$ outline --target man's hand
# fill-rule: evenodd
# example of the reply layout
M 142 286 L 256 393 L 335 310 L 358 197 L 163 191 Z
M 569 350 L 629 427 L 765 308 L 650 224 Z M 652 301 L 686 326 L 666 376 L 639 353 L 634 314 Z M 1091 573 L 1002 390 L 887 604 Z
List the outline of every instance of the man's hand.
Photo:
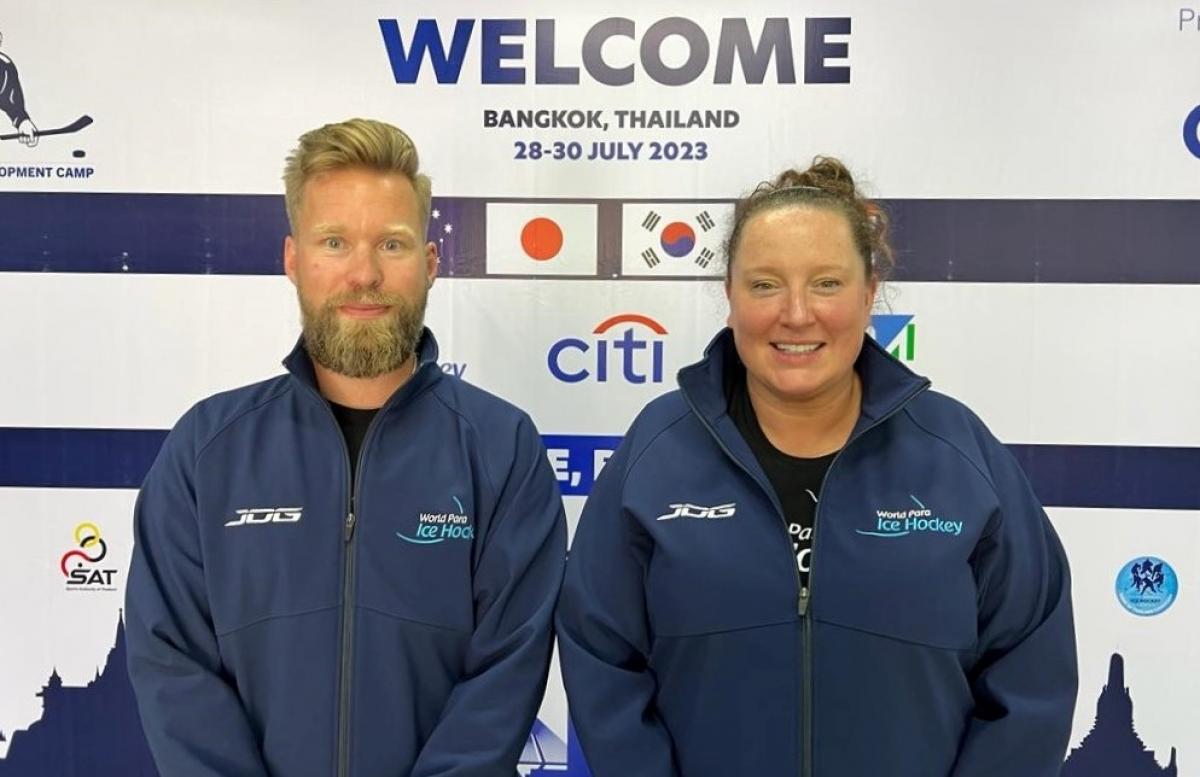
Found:
M 26 118 L 16 128 L 21 137 L 19 142 L 31 148 L 37 146 L 39 139 L 37 132 L 37 128 L 30 119 Z

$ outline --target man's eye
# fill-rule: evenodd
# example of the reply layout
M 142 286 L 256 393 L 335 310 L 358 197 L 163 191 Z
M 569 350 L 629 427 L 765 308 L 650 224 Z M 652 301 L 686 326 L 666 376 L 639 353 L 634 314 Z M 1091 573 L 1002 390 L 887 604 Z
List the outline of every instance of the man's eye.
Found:
M 326 237 L 323 241 L 324 247 L 331 250 L 337 250 L 343 247 L 344 244 L 341 238 L 337 237 Z
M 402 247 L 401 241 L 397 239 L 388 239 L 383 244 L 383 249 L 390 252 L 399 251 Z

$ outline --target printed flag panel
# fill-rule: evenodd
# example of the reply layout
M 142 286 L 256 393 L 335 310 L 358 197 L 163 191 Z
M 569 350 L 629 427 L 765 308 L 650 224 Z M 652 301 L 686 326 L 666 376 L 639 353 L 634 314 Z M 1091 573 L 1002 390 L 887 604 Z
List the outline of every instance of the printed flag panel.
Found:
M 647 203 L 627 204 L 623 206 L 622 242 L 622 274 L 626 276 L 659 276 L 714 277 L 723 274 L 722 241 L 726 238 L 732 219 L 734 205 L 727 203 Z
M 596 205 L 552 203 L 488 203 L 486 211 L 487 256 L 486 266 L 489 275 L 595 276 L 597 268 L 597 209 Z

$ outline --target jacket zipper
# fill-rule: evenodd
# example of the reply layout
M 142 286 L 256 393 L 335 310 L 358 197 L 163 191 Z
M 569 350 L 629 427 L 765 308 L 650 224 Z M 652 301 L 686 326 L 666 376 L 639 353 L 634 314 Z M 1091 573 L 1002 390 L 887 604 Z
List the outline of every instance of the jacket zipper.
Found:
M 353 629 L 354 623 L 353 600 L 355 588 L 355 530 L 359 520 L 358 485 L 361 481 L 362 467 L 365 454 L 378 421 L 394 402 L 395 395 L 380 407 L 368 426 L 357 457 L 356 477 L 352 479 L 348 446 L 328 402 L 317 389 L 300 380 L 299 384 L 314 396 L 327 412 L 342 443 L 345 479 L 348 504 L 342 532 L 343 549 L 342 607 L 340 626 L 337 697 L 336 748 L 336 777 L 350 777 L 349 762 L 349 719 L 353 664 Z M 426 362 L 418 361 L 408 380 L 413 382 Z
M 354 477 L 350 487 L 350 502 L 343 530 L 343 546 L 344 552 L 340 652 L 338 719 L 338 777 L 349 777 L 350 740 L 350 707 L 353 667 L 355 570 L 356 566 L 355 531 L 360 511 L 359 488 L 362 478 L 364 457 L 374 429 L 384 408 L 380 408 L 369 424 L 358 453 Z M 348 469 L 350 464 L 348 448 L 343 437 L 344 458 Z
M 812 742 L 812 719 L 813 715 L 812 688 L 812 625 L 809 610 L 814 588 L 817 530 L 821 502 L 819 498 L 814 512 L 808 585 L 803 586 L 797 562 L 792 564 L 796 586 L 798 590 L 797 605 L 802 637 L 802 655 L 801 664 L 803 689 L 801 701 L 802 719 L 800 735 L 804 752 L 801 760 L 800 777 L 813 777 Z M 789 552 L 793 550 L 785 516 L 772 488 L 765 484 L 730 451 L 708 420 L 698 409 L 685 391 L 680 391 L 690 408 L 716 442 L 719 448 L 758 484 L 770 498 L 780 520 Z M 825 484 L 836 463 L 846 448 L 853 442 L 900 411 L 914 397 L 928 387 L 928 383 L 924 383 L 896 404 L 895 408 L 872 422 L 850 438 L 830 463 L 822 480 L 821 493 L 825 494 Z
M 808 777 L 811 773 L 809 750 L 811 727 L 808 722 L 811 714 L 811 693 L 808 686 L 811 662 L 808 657 L 809 632 L 807 611 L 811 591 L 802 584 L 798 564 L 794 558 L 789 562 L 794 574 L 794 581 L 797 594 L 797 612 L 801 619 L 802 640 L 805 654 L 802 664 L 802 672 L 804 687 L 801 697 L 802 719 L 800 735 L 805 751 L 802 761 L 801 777 Z M 779 519 L 789 556 L 795 556 L 785 515 L 772 487 L 763 481 L 732 453 L 704 415 L 700 413 L 686 392 L 681 392 L 694 413 L 727 457 L 755 481 L 769 498 Z M 812 549 L 810 553 L 810 587 L 812 579 L 812 565 L 811 558 L 815 556 L 816 520 L 815 511 Z
M 341 438 L 345 478 L 345 490 L 348 496 L 348 503 L 342 531 L 343 547 L 342 608 L 339 627 L 338 698 L 336 742 L 336 777 L 349 777 L 349 719 L 352 671 L 355 579 L 356 555 L 355 529 L 357 524 L 358 488 L 361 477 L 351 477 L 352 471 L 361 476 L 364 456 L 370 437 L 383 408 L 378 411 L 369 425 L 358 454 L 356 470 L 352 470 L 348 446 L 328 402 L 319 393 L 309 388 L 317 397 L 326 410 Z

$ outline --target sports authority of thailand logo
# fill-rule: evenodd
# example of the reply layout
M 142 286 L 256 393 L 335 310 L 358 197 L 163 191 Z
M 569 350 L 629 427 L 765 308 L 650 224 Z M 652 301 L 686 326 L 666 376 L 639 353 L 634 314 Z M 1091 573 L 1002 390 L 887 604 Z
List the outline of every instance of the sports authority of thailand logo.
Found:
M 418 514 L 416 527 L 411 536 L 399 531 L 394 532 L 397 537 L 409 543 L 425 545 L 436 544 L 448 541 L 469 541 L 474 539 L 474 529 L 471 520 L 458 497 L 452 495 L 452 500 L 458 512 L 422 512 Z
M 874 524 L 870 529 L 857 529 L 856 533 L 866 536 L 886 538 L 896 538 L 916 534 L 946 534 L 956 536 L 960 535 L 963 529 L 963 521 L 948 520 L 936 515 L 914 495 L 908 495 L 915 507 L 901 507 L 897 509 L 876 509 Z
M 116 591 L 113 579 L 118 570 L 114 568 L 101 568 L 97 566 L 107 557 L 108 549 L 98 525 L 91 522 L 81 522 L 75 528 L 73 534 L 76 547 L 64 553 L 60 560 L 60 570 L 66 580 L 66 591 Z
M 1128 612 L 1141 616 L 1151 616 L 1160 614 L 1169 608 L 1175 601 L 1178 595 L 1178 580 L 1175 572 L 1171 565 L 1160 558 L 1152 556 L 1140 556 L 1125 564 L 1117 575 L 1115 589 L 1118 600 Z
M 252 525 L 263 525 L 296 523 L 301 520 L 303 507 L 276 507 L 272 508 L 247 508 L 235 510 L 235 517 L 223 525 L 226 527 L 236 527 Z
M 0 30 L 0 110 L 7 115 L 16 131 L 12 133 L 0 133 L 0 141 L 15 140 L 31 148 L 37 146 L 41 138 L 76 133 L 93 123 L 91 116 L 83 115 L 68 124 L 47 129 L 40 129 L 34 122 L 29 112 L 19 72 L 15 62 L 3 49 L 3 36 Z M 92 168 L 59 167 L 56 177 L 90 177 L 90 173 L 85 176 L 80 171 Z M 2 176 L 24 177 L 14 172 L 25 168 L 4 166 Z M 86 155 L 81 149 L 72 153 L 78 159 Z M 40 174 L 34 177 L 49 177 Z
M 736 512 L 736 503 L 727 503 L 714 506 L 706 506 L 689 503 L 670 503 L 668 507 L 668 511 L 662 515 L 657 516 L 656 521 L 662 521 L 673 520 L 679 518 L 688 518 L 712 520 L 732 518 Z
M 876 342 L 898 360 L 912 362 L 915 358 L 916 332 L 913 314 L 877 314 L 871 316 L 871 323 L 868 332 Z

